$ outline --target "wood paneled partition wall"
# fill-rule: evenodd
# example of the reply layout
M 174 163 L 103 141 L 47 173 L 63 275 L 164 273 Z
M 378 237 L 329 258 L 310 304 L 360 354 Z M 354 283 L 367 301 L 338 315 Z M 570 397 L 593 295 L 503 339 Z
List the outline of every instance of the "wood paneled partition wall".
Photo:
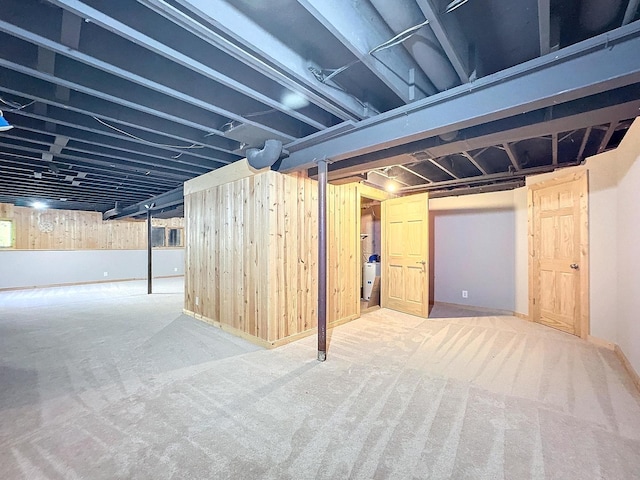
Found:
M 147 244 L 146 220 L 120 220 L 102 221 L 102 213 L 96 212 L 46 209 L 40 210 L 0 203 L 0 219 L 12 220 L 15 240 L 13 248 L 17 250 L 70 250 L 103 249 L 126 250 L 145 249 Z M 152 219 L 152 225 L 179 228 L 184 228 L 184 218 L 173 218 L 169 219 Z
M 317 325 L 317 226 L 318 195 L 317 182 L 299 175 L 285 175 L 271 171 L 253 171 L 245 162 L 237 162 L 185 184 L 186 251 L 185 294 L 185 312 L 266 346 L 275 346 L 312 331 Z M 358 230 L 359 200 L 358 185 L 329 186 L 328 321 L 333 324 L 359 317 L 359 259 Z

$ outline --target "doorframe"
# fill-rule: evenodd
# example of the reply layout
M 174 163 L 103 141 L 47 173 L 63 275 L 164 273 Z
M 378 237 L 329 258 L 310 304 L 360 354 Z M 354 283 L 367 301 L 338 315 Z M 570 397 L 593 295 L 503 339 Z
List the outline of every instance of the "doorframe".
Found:
M 584 169 L 582 171 L 533 184 L 528 186 L 527 196 L 528 212 L 528 266 L 529 320 L 538 323 L 534 293 L 534 269 L 535 255 L 534 248 L 535 244 L 534 205 L 534 191 L 576 181 L 584 182 L 579 201 L 579 211 L 580 257 L 579 263 L 580 287 L 579 299 L 580 303 L 580 318 L 578 319 L 579 337 L 586 340 L 590 333 L 590 313 L 589 256 L 589 213 L 588 209 L 589 195 L 588 170 Z
M 362 199 L 364 198 L 381 202 L 388 199 L 398 197 L 394 194 L 383 190 L 359 183 L 357 186 L 357 204 L 356 206 L 358 214 L 356 216 L 357 221 L 356 232 L 359 252 L 357 264 L 359 271 L 359 280 L 357 281 L 357 285 L 361 285 L 362 281 L 362 271 L 363 267 L 362 250 L 362 242 L 360 241 L 361 223 L 361 215 Z M 362 298 L 358 292 L 358 318 L 361 314 L 361 302 Z M 382 213 L 382 207 L 380 221 L 383 222 Z M 381 268 L 381 285 L 383 273 Z

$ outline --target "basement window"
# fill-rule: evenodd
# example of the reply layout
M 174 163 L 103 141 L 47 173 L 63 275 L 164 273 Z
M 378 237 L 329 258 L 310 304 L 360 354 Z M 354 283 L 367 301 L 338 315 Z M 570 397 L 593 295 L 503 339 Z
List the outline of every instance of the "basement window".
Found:
M 0 220 L 0 248 L 13 248 L 14 244 L 14 235 L 13 220 Z
M 152 247 L 165 247 L 165 227 L 152 227 L 151 238 L 152 236 Z
M 167 235 L 167 247 L 183 247 L 183 228 L 169 228 Z

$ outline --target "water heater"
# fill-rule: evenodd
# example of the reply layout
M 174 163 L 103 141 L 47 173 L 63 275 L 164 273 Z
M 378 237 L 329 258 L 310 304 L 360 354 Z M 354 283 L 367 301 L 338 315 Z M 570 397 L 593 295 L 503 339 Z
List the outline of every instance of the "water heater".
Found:
M 373 284 L 376 276 L 380 276 L 380 262 L 367 262 L 363 264 L 363 300 L 369 300 L 370 298 L 373 287 Z

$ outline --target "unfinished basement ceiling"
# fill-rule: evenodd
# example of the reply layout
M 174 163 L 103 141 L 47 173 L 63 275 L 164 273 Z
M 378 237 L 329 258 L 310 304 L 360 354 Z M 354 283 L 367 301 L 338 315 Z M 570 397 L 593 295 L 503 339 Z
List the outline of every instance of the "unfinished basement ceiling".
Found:
M 585 157 L 617 146 L 640 109 L 640 19 L 639 0 L 446 0 L 166 0 L 3 0 L 0 6 L 0 97 L 5 117 L 15 128 L 0 133 L 0 201 L 23 205 L 39 199 L 56 208 L 137 212 L 147 199 L 164 194 L 154 208 L 179 206 L 182 182 L 243 158 L 248 148 L 262 148 L 268 138 L 282 141 L 287 155 L 272 167 L 283 172 L 308 169 L 313 176 L 315 162 L 328 159 L 330 181 L 362 180 L 383 186 L 390 182 L 403 192 L 430 190 L 435 195 L 512 188 L 522 184 L 526 175 L 580 163 Z

